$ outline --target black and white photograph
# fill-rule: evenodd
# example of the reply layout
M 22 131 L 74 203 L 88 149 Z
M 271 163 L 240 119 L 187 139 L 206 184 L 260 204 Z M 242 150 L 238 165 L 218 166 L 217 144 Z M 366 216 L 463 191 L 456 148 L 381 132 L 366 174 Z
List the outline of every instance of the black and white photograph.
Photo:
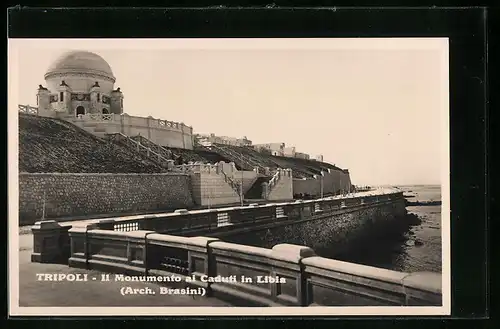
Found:
M 449 315 L 451 307 L 450 262 L 449 52 L 447 38 L 435 38 L 163 39 L 8 39 L 9 246 L 9 284 L 10 312 L 14 315 L 126 315 L 130 316 L 189 315 Z

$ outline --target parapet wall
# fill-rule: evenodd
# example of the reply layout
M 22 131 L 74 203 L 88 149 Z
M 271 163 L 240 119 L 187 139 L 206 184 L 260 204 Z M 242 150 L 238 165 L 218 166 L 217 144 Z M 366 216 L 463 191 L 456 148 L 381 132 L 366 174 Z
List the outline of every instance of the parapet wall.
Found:
M 51 258 L 62 258 L 63 262 L 67 262 L 67 257 L 61 255 L 68 254 L 68 246 L 63 242 L 67 240 L 67 232 L 73 225 L 93 225 L 97 228 L 118 231 L 148 230 L 161 233 L 188 236 L 223 236 L 230 241 L 263 247 L 267 247 L 284 242 L 305 243 L 316 249 L 342 244 L 363 233 L 373 234 L 376 228 L 395 228 L 398 223 L 405 225 L 403 217 L 406 213 L 403 193 L 396 190 L 378 190 L 358 193 L 343 197 L 335 197 L 299 202 L 272 203 L 264 205 L 252 205 L 240 207 L 228 207 L 212 209 L 186 210 L 162 213 L 91 219 L 80 222 L 64 222 L 59 225 L 55 222 L 56 230 L 66 238 L 58 238 L 51 242 L 56 244 L 49 253 L 56 251 L 59 255 L 45 256 Z M 37 236 L 35 233 L 35 240 L 44 239 L 47 235 Z M 33 233 L 41 231 L 35 228 Z
M 72 267 L 101 270 L 135 277 L 162 278 L 174 276 L 180 278 L 179 283 L 168 282 L 167 286 L 189 286 L 203 288 L 207 295 L 227 300 L 235 306 L 436 306 L 442 305 L 441 277 L 440 273 L 404 273 L 344 262 L 318 257 L 312 249 L 304 246 L 288 244 L 279 244 L 270 249 L 223 242 L 217 239 L 202 237 L 182 237 L 160 234 L 150 231 L 120 232 L 77 227 L 70 230 L 71 254 L 68 264 Z
M 340 191 L 349 191 L 351 187 L 351 182 L 349 173 L 345 173 L 339 170 L 330 170 L 330 172 L 325 172 L 323 177 L 319 176 L 315 178 L 299 179 L 293 179 L 293 193 L 295 196 L 300 195 L 308 195 L 317 197 L 321 195 L 321 189 L 323 189 L 323 194 L 333 194 Z
M 65 173 L 19 173 L 19 224 L 31 224 L 42 217 L 49 218 L 72 216 L 141 211 L 164 210 L 191 207 L 193 203 L 190 178 L 188 175 L 180 173 L 150 174 L 109 174 Z
M 140 135 L 145 137 L 157 144 L 161 146 L 193 150 L 193 129 L 181 123 L 173 122 L 165 120 L 155 119 L 151 117 L 138 117 L 125 114 L 121 115 L 115 114 L 85 114 L 71 120 L 75 124 L 81 127 L 85 127 L 85 125 L 92 124 L 96 131 L 103 134 L 120 133 L 130 136 L 135 136 Z
M 67 120 L 82 128 L 92 127 L 93 133 L 101 137 L 108 133 L 122 133 L 129 136 L 141 135 L 162 146 L 193 150 L 193 128 L 182 123 L 158 119 L 151 117 L 143 117 L 131 116 L 127 114 L 111 114 L 91 113 L 83 115 L 71 116 L 64 112 L 60 112 L 40 109 L 35 107 L 19 105 L 19 112 L 35 115 L 62 119 Z

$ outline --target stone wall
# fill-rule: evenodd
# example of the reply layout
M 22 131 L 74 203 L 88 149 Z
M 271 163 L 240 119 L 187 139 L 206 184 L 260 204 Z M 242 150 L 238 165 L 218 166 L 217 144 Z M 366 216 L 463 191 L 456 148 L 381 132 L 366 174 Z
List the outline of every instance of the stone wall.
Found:
M 332 170 L 329 172 L 324 172 L 323 180 L 319 176 L 316 178 L 298 179 L 294 179 L 293 184 L 293 194 L 296 195 L 304 194 L 302 195 L 321 196 L 321 185 L 323 185 L 323 194 L 332 194 L 341 190 L 348 191 L 351 185 L 350 175 L 342 172 L 338 170 Z
M 353 244 L 366 239 L 365 244 L 370 239 L 376 239 L 381 234 L 389 234 L 391 229 L 396 228 L 398 221 L 404 224 L 403 218 L 406 213 L 404 199 L 400 199 L 391 203 L 385 203 L 352 209 L 338 210 L 333 209 L 334 214 L 328 214 L 329 210 L 324 211 L 325 216 L 311 220 L 306 220 L 314 214 L 317 218 L 318 212 L 314 204 L 301 208 L 295 208 L 288 212 L 289 220 L 283 222 L 278 225 L 255 227 L 243 230 L 236 234 L 213 235 L 225 241 L 266 248 L 271 248 L 277 244 L 284 243 L 299 244 L 307 246 L 315 250 L 322 257 L 334 257 L 339 254 L 353 248 Z
M 293 180 L 292 175 L 281 175 L 277 183 L 272 188 L 267 198 L 267 199 L 271 201 L 275 201 L 292 200 L 293 198 Z
M 240 202 L 240 198 L 236 191 L 224 180 L 224 176 L 215 172 L 195 172 L 191 174 L 192 190 L 194 202 L 200 206 L 210 206 L 234 204 Z
M 189 175 L 176 173 L 154 174 L 126 174 L 48 173 L 19 173 L 19 220 L 21 225 L 30 224 L 42 217 L 45 192 L 45 218 L 53 218 L 84 215 L 89 215 L 175 209 L 191 207 L 193 202 L 190 179 Z
M 189 127 L 182 123 L 173 122 L 165 120 L 161 120 L 150 117 L 138 117 L 125 114 L 121 115 L 115 114 L 103 116 L 104 115 L 94 115 L 88 114 L 78 118 L 72 117 L 66 117 L 65 119 L 69 120 L 78 126 L 84 128 L 86 125 L 91 124 L 98 128 L 99 133 L 93 133 L 102 138 L 105 134 L 118 133 L 122 133 L 129 136 L 135 136 L 140 135 L 145 137 L 157 144 L 166 147 L 168 147 L 193 150 L 193 146 L 192 127 Z

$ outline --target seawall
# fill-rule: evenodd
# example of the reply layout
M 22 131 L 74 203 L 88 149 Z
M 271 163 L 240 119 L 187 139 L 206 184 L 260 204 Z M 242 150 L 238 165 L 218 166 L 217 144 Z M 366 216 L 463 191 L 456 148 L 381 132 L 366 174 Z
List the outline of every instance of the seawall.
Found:
M 307 246 L 313 249 L 321 256 L 334 256 L 342 253 L 354 247 L 356 243 L 367 243 L 406 227 L 405 219 L 406 211 L 403 198 L 373 203 L 354 204 L 350 207 L 341 208 L 340 202 L 326 202 L 306 204 L 302 207 L 297 206 L 286 212 L 287 218 L 278 222 L 252 226 L 242 229 L 220 233 L 208 234 L 228 242 L 248 245 L 265 248 L 271 248 L 276 244 L 289 243 Z
M 74 226 L 89 227 L 117 232 L 143 230 L 165 234 L 189 237 L 200 236 L 215 237 L 229 241 L 262 247 L 271 247 L 280 243 L 293 243 L 306 245 L 315 249 L 321 254 L 323 249 L 328 250 L 334 249 L 340 252 L 352 241 L 364 237 L 370 237 L 404 224 L 404 216 L 406 212 L 402 192 L 392 190 L 359 193 L 344 197 L 328 198 L 299 202 L 272 203 L 258 206 L 252 205 L 248 206 L 173 212 L 97 219 L 75 222 L 67 222 L 59 224 L 53 221 L 40 221 L 33 228 L 36 259 L 44 258 L 50 261 L 66 262 L 69 254 L 69 243 L 68 230 Z M 51 235 L 55 237 L 55 245 L 46 252 L 42 240 Z

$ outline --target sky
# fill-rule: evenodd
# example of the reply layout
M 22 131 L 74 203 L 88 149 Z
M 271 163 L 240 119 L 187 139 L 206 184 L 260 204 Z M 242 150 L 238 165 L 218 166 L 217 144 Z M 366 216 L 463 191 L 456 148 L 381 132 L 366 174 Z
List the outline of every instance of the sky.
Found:
M 323 154 L 324 161 L 349 169 L 353 185 L 381 185 L 440 184 L 448 171 L 444 168 L 448 155 L 448 39 L 359 39 L 169 39 L 158 40 L 9 39 L 9 111 L 17 112 L 17 104 L 36 105 L 36 94 L 39 83 L 45 85 L 43 76 L 52 62 L 66 51 L 75 50 L 91 51 L 103 57 L 110 65 L 116 78 L 115 87 L 120 87 L 124 95 L 124 113 L 181 122 L 193 127 L 195 133 L 214 133 L 218 135 L 249 138 L 254 144 L 282 142 L 312 156 Z

